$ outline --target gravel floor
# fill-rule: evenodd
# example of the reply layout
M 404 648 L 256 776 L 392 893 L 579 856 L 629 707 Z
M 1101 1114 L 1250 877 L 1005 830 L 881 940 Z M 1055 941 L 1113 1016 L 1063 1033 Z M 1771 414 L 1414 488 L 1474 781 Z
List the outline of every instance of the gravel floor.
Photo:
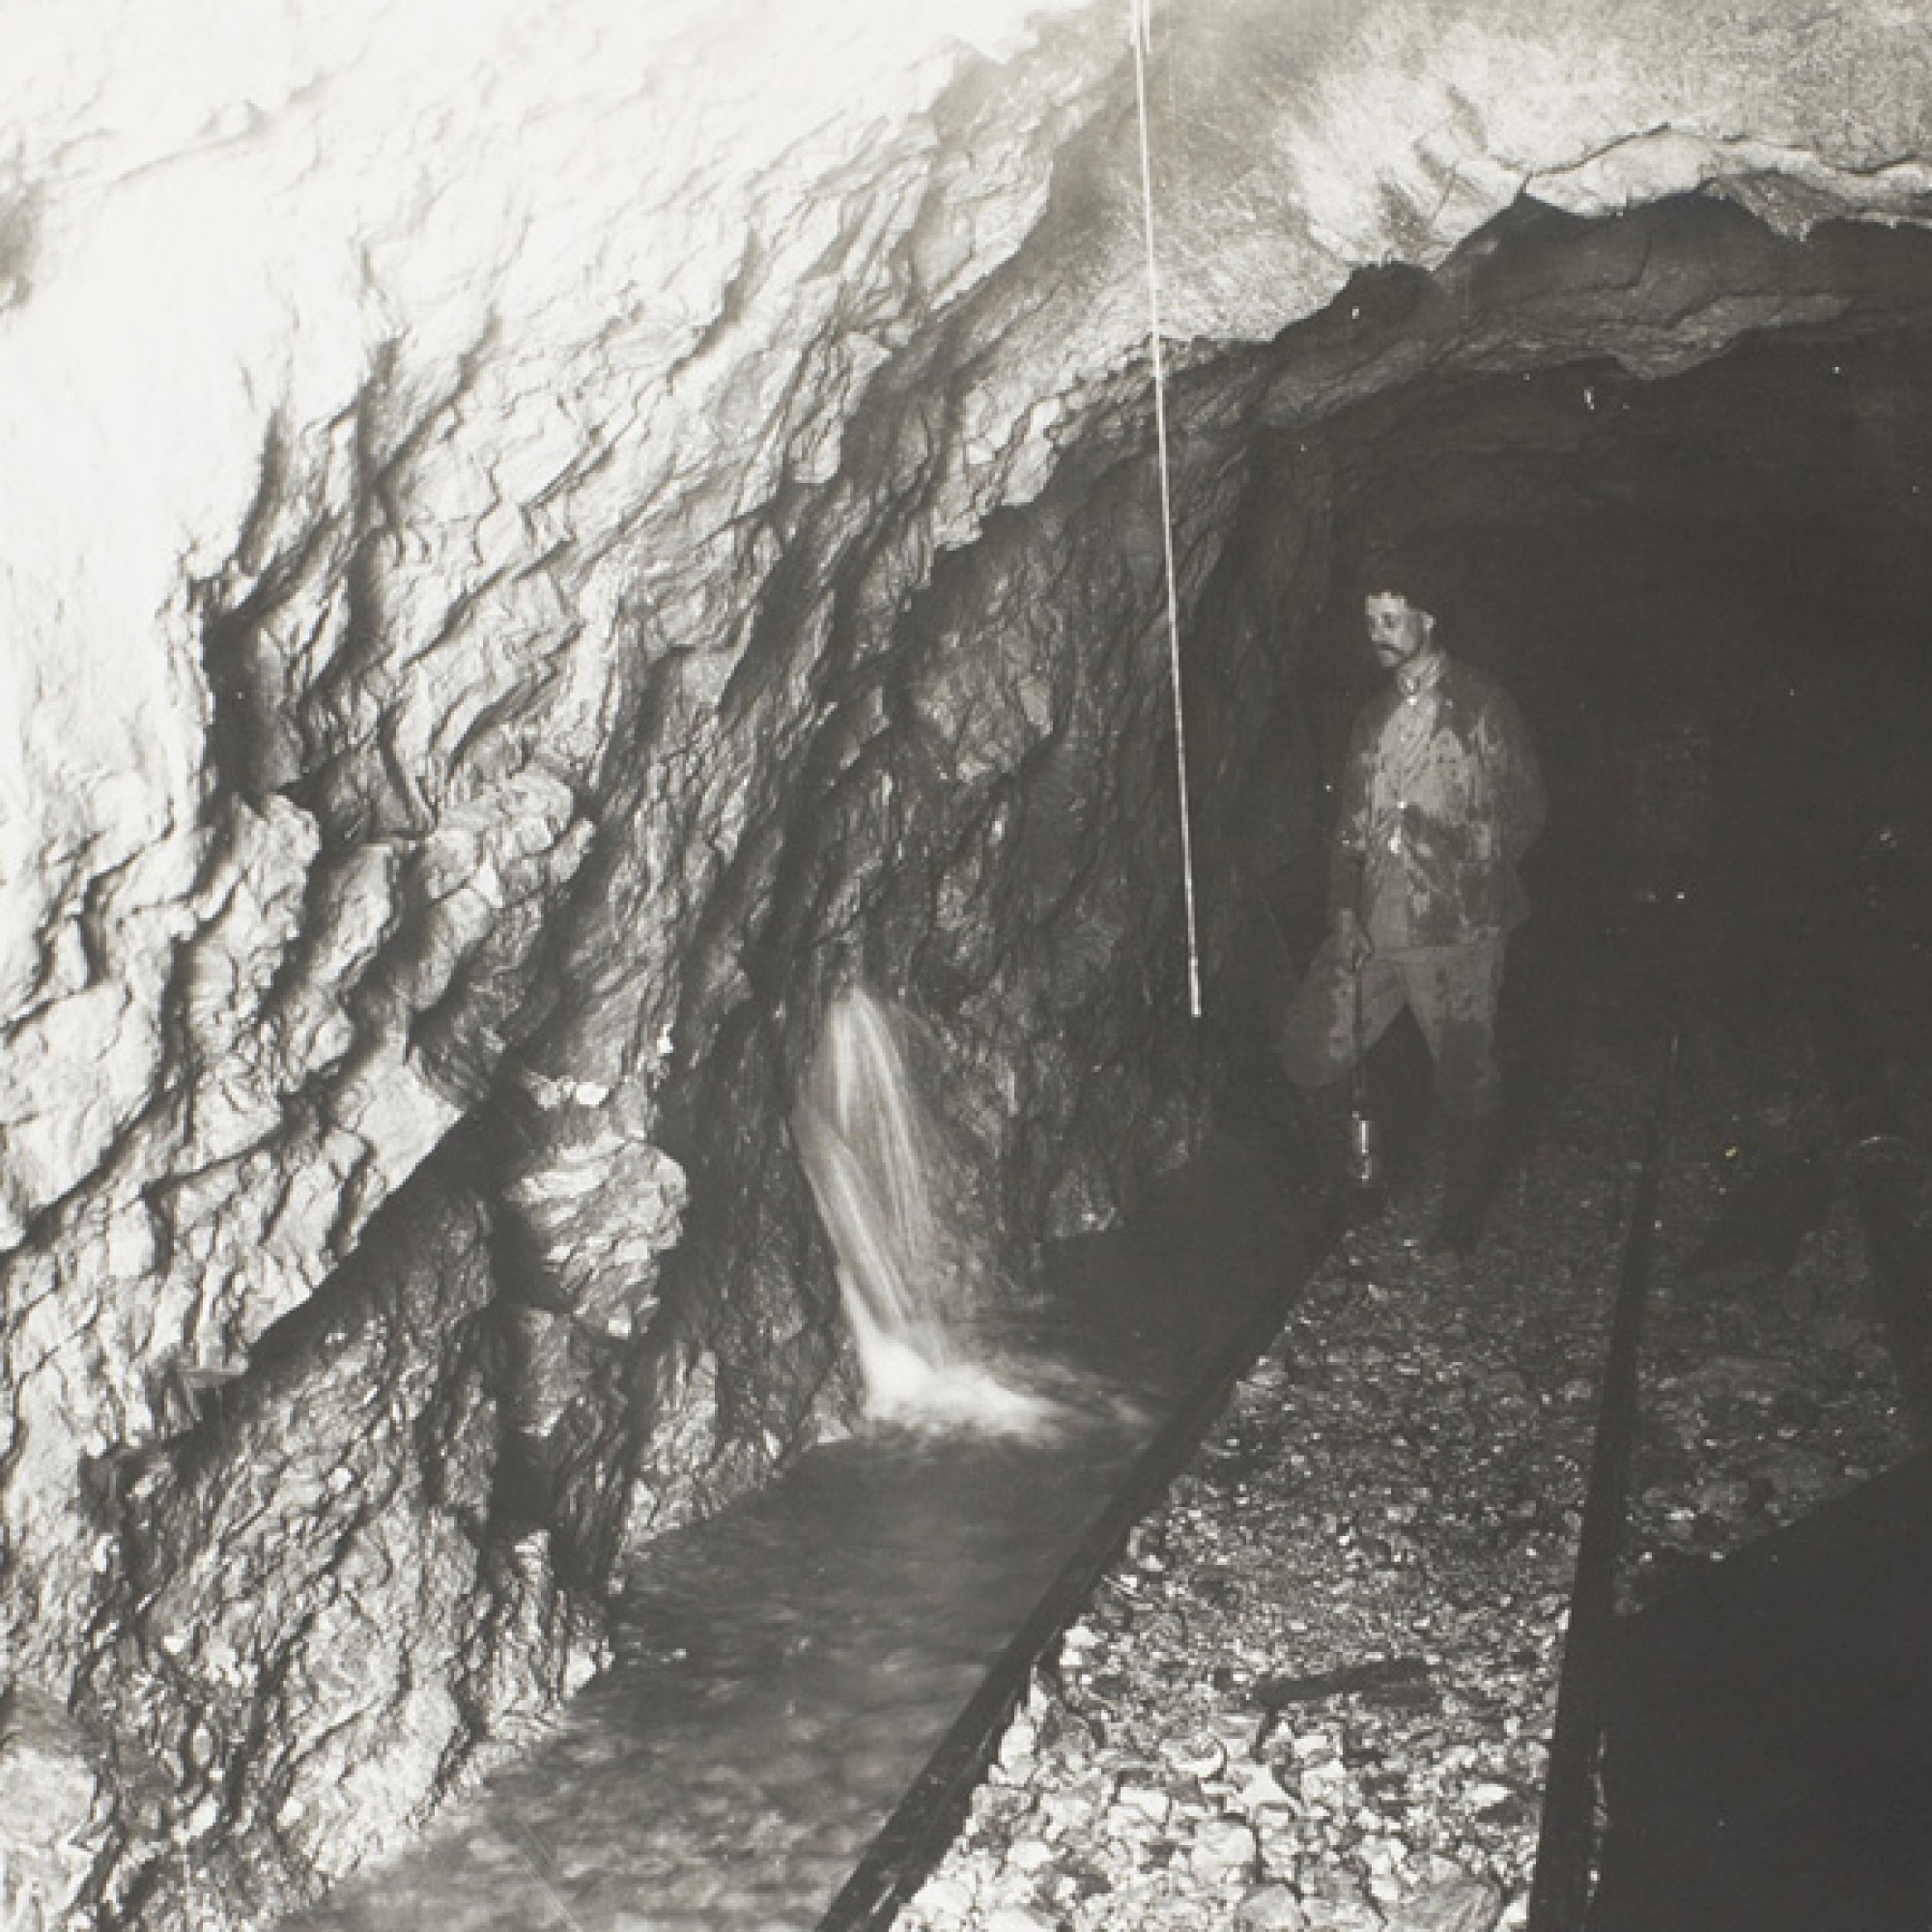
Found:
M 1428 1156 L 1380 1218 L 1344 1237 L 1179 1478 L 1035 1680 L 956 1844 L 897 1921 L 910 1932 L 1226 1927 L 1479 1932 L 1522 1919 L 1605 1327 L 1661 1051 L 1607 1009 L 1579 1016 L 1482 1251 L 1467 1266 L 1431 1260 L 1422 1249 L 1437 1179 Z M 1732 1196 L 1773 1161 L 1821 1148 L 1828 1178 L 1839 1159 L 1801 1030 L 1788 1021 L 1742 1037 L 1707 1017 L 1689 1028 L 1667 1147 L 1624 1591 L 1632 1603 L 1667 1588 L 1673 1570 L 1714 1558 L 1897 1461 L 1909 1446 L 1871 1306 L 1848 1191 L 1840 1186 L 1788 1260 L 1746 1246 L 1695 1274 L 1684 1266 Z

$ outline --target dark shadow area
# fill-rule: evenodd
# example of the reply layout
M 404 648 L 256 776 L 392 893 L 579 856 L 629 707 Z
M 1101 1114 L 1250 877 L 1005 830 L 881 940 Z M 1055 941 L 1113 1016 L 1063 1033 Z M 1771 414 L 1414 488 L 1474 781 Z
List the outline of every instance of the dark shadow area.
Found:
M 1617 1023 L 1658 1033 L 1679 1001 L 1713 1025 L 1761 1035 L 1808 994 L 1819 949 L 1854 928 L 1873 877 L 1914 892 L 1932 847 L 1932 330 L 1923 320 L 1932 272 L 1926 240 L 1825 225 L 1802 244 L 1776 238 L 1733 209 L 1688 200 L 1600 224 L 1525 205 L 1493 224 L 1481 246 L 1384 317 L 1369 283 L 1277 344 L 1285 389 L 1312 379 L 1325 338 L 1350 318 L 1357 356 L 1389 354 L 1384 337 L 1453 343 L 1472 313 L 1528 303 L 1517 355 L 1533 356 L 1535 328 L 1603 303 L 1605 345 L 1629 329 L 1628 351 L 1483 373 L 1446 363 L 1292 434 L 1258 436 L 1243 554 L 1259 578 L 1309 490 L 1327 487 L 1334 565 L 1310 611 L 1283 615 L 1279 647 L 1295 658 L 1282 716 L 1266 725 L 1254 807 L 1283 828 L 1255 831 L 1245 916 L 1223 994 L 1251 1037 L 1265 1038 L 1316 942 L 1323 842 L 1350 719 L 1378 682 L 1363 642 L 1359 566 L 1366 554 L 1393 559 L 1438 619 L 1445 648 L 1498 676 L 1525 712 L 1549 786 L 1549 823 L 1523 867 L 1534 917 L 1513 939 L 1502 1037 L 1519 1133 L 1536 1132 L 1537 1098 L 1566 1049 L 1538 1017 L 1552 1007 L 1541 989 L 1586 954 L 1604 966 Z M 1666 364 L 1667 302 L 1646 364 L 1640 317 L 1672 274 L 1721 283 L 1727 272 L 1765 305 L 1766 326 L 1703 361 Z M 1412 1040 L 1393 1037 L 1376 1063 L 1399 1147 L 1413 1100 Z
M 1571 1051 L 1559 989 L 1586 981 L 1611 1034 L 1661 1040 L 1682 1020 L 1693 1057 L 1774 1040 L 1783 1023 L 1815 1008 L 1827 970 L 1855 979 L 1891 1053 L 1922 1033 L 1932 834 L 1932 343 L 1927 243 L 1826 225 L 1802 244 L 1772 237 L 1733 209 L 1679 202 L 1626 220 L 1588 224 L 1526 206 L 1495 225 L 1473 270 L 1353 283 L 1356 305 L 1305 329 L 1306 363 L 1286 339 L 1279 395 L 1377 353 L 1376 331 L 1452 344 L 1471 312 L 1513 305 L 1512 365 L 1485 373 L 1444 361 L 1322 421 L 1257 443 L 1254 526 L 1290 523 L 1306 492 L 1327 488 L 1335 567 L 1294 637 L 1293 723 L 1273 722 L 1264 740 L 1304 760 L 1291 838 L 1255 840 L 1316 876 L 1349 720 L 1378 682 L 1362 642 L 1360 557 L 1401 557 L 1406 587 L 1438 616 L 1444 646 L 1496 675 L 1523 707 L 1548 781 L 1549 824 L 1523 870 L 1535 912 L 1512 942 L 1499 1039 L 1517 1133 L 1533 1142 Z M 1592 1932 L 1881 1932 L 1926 1927 L 1932 1891 L 1932 1474 L 1924 1459 L 1725 1563 L 1627 1628 L 1605 1778 L 1612 1817 Z M 1646 285 L 1690 260 L 1763 302 L 1766 325 L 1700 362 L 1667 355 L 1702 327 L 1696 299 L 1657 308 L 1656 361 L 1634 352 Z M 1419 1173 L 1434 1128 L 1420 1041 L 1401 1023 L 1370 1061 L 1397 1188 Z M 1263 1016 L 1313 952 L 1307 877 L 1269 888 L 1268 934 L 1249 941 L 1242 1000 Z M 1554 340 L 1598 301 L 1605 326 L 1574 360 L 1535 363 L 1541 327 Z M 1921 1159 L 1903 1137 L 1889 1151 L 1913 1208 Z M 1924 1136 L 1923 1084 L 1904 1107 L 1905 1136 Z
M 1920 1456 L 1833 1507 L 1711 1569 L 1626 1626 L 1607 1729 L 1603 1781 L 1609 1817 L 1588 1932 L 1921 1932 L 1932 1894 L 1932 1458 Z

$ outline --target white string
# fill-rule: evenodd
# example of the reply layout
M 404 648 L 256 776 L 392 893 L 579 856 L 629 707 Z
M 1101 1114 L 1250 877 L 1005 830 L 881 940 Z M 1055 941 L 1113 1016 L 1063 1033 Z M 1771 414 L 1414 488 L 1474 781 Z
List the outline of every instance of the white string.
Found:
M 1182 701 L 1180 645 L 1158 280 L 1156 265 L 1151 152 L 1145 59 L 1151 48 L 1152 0 L 1129 0 L 1138 112 L 1151 355 L 1161 507 L 1182 874 L 1191 1016 L 1198 1020 L 1203 1012 L 1184 712 Z

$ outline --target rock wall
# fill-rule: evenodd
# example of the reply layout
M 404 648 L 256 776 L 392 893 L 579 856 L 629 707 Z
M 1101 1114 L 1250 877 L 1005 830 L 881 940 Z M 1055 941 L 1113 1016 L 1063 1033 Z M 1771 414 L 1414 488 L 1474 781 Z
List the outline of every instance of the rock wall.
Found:
M 56 1794 L 2 1827 L 8 1907 L 23 1924 L 135 1904 L 157 1926 L 185 1913 L 184 1868 L 241 1923 L 366 1855 L 597 1661 L 594 1595 L 642 1541 L 752 1483 L 850 1407 L 826 1261 L 781 1123 L 828 990 L 858 971 L 916 1005 L 996 1218 L 1019 1243 L 1104 1219 L 1202 1130 L 1203 1044 L 1187 1027 L 1125 23 L 1099 7 L 298 4 L 231 14 L 202 0 L 8 7 L 0 190 L 0 1334 L 2 1781 Z M 1163 14 L 1153 54 L 1162 270 L 1175 350 L 1179 553 L 1210 970 L 1228 957 L 1275 719 L 1327 581 L 1337 443 L 1319 425 L 1446 358 L 1475 369 L 1612 349 L 1661 371 L 1800 310 L 1745 270 L 1675 282 L 1614 251 L 1479 300 L 1491 221 L 1523 193 L 1588 218 L 1694 189 L 1796 238 L 1829 214 L 1917 221 L 1928 211 L 1926 43 L 1918 9 L 1316 3 Z M 1330 300 L 1388 262 L 1438 272 L 1431 328 Z
M 542 1534 L 493 1522 L 495 1308 L 489 1217 L 452 1156 L 435 1156 L 377 1216 L 326 1295 L 261 1338 L 247 1375 L 203 1398 L 186 1429 L 150 1452 L 123 1450 L 83 1465 L 97 1510 L 96 1564 L 119 1586 L 112 1615 L 93 1628 L 73 1710 L 107 1749 L 115 1815 L 100 1872 L 105 1906 L 140 1923 L 199 1922 L 211 1895 L 238 1919 L 266 1918 L 419 1823 L 491 1748 L 524 1738 L 607 1654 L 595 1613 L 559 1584 Z

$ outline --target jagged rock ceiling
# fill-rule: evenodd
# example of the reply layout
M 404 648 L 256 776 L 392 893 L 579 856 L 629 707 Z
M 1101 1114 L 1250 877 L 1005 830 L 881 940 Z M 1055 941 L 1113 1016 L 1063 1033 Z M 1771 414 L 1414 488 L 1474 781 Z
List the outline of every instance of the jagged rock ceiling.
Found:
M 10 1910 L 180 1916 L 189 1862 L 240 1921 L 300 1895 L 426 1811 L 601 1656 L 594 1591 L 643 1540 L 752 1482 L 850 1406 L 827 1268 L 781 1123 L 826 987 L 861 970 L 920 1004 L 1016 1241 L 1092 1223 L 1201 1129 L 1200 1054 L 1185 1029 L 1141 279 L 1139 172 L 1123 8 L 321 3 L 12 5 L 0 183 L 0 1215 L 6 1403 L 0 1406 Z M 1593 472 L 1666 522 L 1740 418 L 1710 384 L 1672 495 L 1624 422 L 1752 331 L 1790 331 L 1866 375 L 1845 447 L 1783 472 L 1867 480 L 1902 545 L 1917 536 L 1922 349 L 1881 355 L 1921 326 L 1932 138 L 1921 6 L 1205 3 L 1157 18 L 1151 121 L 1211 963 L 1226 958 L 1270 758 L 1312 753 L 1270 723 L 1313 676 L 1337 546 L 1357 515 L 1466 556 Z M 554 1457 L 553 1533 L 504 1518 L 497 1464 L 518 1434 Z

